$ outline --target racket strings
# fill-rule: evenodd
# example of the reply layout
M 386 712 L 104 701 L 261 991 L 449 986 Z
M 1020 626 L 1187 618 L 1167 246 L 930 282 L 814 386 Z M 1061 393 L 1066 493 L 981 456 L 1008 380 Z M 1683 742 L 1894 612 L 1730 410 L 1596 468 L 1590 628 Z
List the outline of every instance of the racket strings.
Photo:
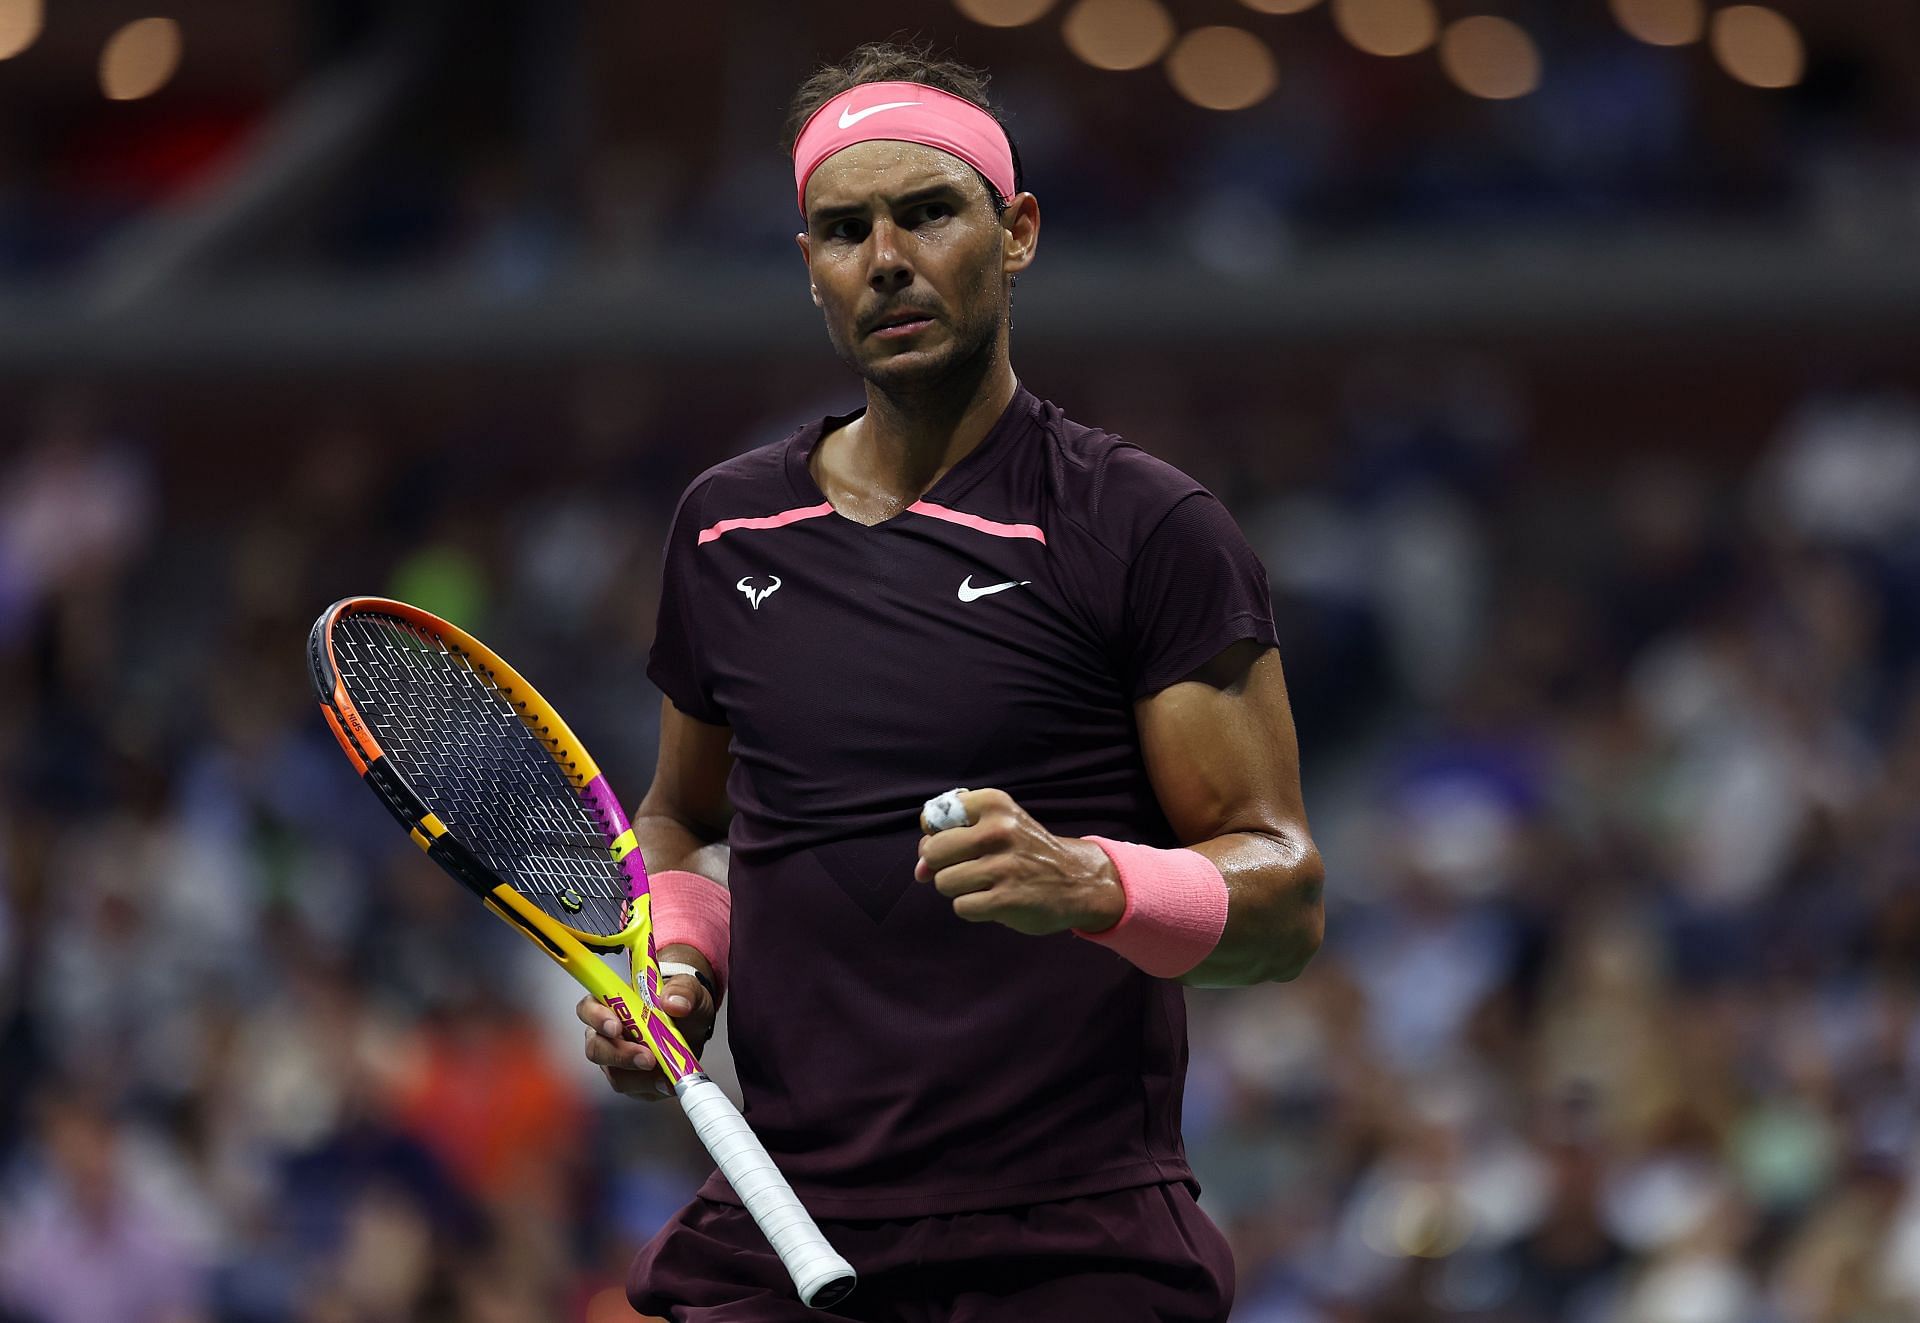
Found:
M 612 935 L 624 927 L 629 884 L 624 870 L 612 860 L 601 817 L 584 804 L 557 759 L 557 743 L 532 731 L 507 693 L 464 653 L 392 616 L 350 615 L 334 623 L 333 655 L 350 697 L 401 775 L 455 836 L 495 872 L 550 915 L 583 932 Z

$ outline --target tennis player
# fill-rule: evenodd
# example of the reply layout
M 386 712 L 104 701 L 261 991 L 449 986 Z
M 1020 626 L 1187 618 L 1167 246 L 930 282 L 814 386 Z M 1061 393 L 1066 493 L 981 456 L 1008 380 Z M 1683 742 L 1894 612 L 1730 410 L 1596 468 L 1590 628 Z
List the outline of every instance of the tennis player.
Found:
M 1228 986 L 1294 978 L 1320 943 L 1322 866 L 1304 823 L 1294 735 L 1263 569 L 1222 504 L 1191 478 L 1114 435 L 1074 422 L 1019 383 L 1009 358 L 1013 279 L 1034 261 L 1042 216 L 977 72 L 895 46 L 867 46 L 802 85 L 789 122 L 808 282 L 836 354 L 864 380 L 866 406 L 709 469 L 683 495 L 672 523 L 650 675 L 665 695 L 658 773 L 633 821 L 653 880 L 668 1008 L 703 1043 L 723 994 L 748 1119 L 861 1283 L 828 1317 L 955 1323 L 1225 1319 L 1234 1270 L 1225 1240 L 1198 1208 L 1180 1133 L 1186 1049 L 1182 984 Z M 717 1176 L 638 1255 L 629 1290 L 640 1312 L 709 1323 L 814 1319 L 732 1191 Z M 583 999 L 588 1054 L 622 1093 L 650 1097 L 662 1086 L 647 1050 L 622 1042 L 606 1008 Z M 957 785 L 950 830 L 922 833 L 922 804 Z

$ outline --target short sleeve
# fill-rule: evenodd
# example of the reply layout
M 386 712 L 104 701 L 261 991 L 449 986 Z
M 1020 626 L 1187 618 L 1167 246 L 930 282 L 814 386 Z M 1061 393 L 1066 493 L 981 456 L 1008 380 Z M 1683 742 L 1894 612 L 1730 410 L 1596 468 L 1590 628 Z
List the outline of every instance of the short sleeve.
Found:
M 699 521 L 695 513 L 698 484 L 683 495 L 668 532 L 662 564 L 662 578 L 655 631 L 647 666 L 647 675 L 676 708 L 699 721 L 719 726 L 728 723 L 712 696 L 707 669 L 701 662 L 691 603 L 695 600 L 697 566 L 695 559 Z
M 1264 568 L 1227 510 L 1212 494 L 1200 490 L 1179 499 L 1143 542 L 1128 568 L 1125 611 L 1130 697 L 1144 698 L 1184 678 L 1233 643 L 1249 639 L 1278 646 L 1270 592 Z

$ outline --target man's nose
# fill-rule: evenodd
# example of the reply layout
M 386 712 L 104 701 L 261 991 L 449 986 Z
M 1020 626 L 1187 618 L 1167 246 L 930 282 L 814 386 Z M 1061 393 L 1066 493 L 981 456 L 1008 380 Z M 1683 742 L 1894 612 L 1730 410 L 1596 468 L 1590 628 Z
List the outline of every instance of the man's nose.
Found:
M 913 279 L 913 271 L 907 261 L 900 241 L 902 232 L 889 221 L 884 219 L 871 231 L 872 251 L 869 273 L 869 286 L 879 293 L 891 293 L 910 284 Z

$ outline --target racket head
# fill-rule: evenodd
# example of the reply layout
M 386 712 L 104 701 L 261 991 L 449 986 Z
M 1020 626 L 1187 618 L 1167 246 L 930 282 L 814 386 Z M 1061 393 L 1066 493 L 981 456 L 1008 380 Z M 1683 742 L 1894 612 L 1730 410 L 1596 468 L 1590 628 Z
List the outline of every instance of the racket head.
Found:
M 592 951 L 632 953 L 634 987 L 651 1003 L 658 983 L 651 942 L 651 903 L 645 868 L 627 817 L 594 760 L 564 720 L 518 671 L 466 631 L 418 607 L 385 597 L 351 597 L 332 604 L 314 624 L 308 643 L 309 672 L 325 718 L 352 764 L 420 847 L 483 900 L 502 885 Z

